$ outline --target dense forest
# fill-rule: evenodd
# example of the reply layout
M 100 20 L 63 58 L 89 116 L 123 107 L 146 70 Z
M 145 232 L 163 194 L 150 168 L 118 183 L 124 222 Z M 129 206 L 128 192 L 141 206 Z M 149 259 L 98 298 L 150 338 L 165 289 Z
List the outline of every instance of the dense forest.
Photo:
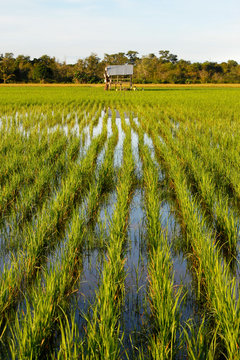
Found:
M 55 57 L 50 57 L 46 55 L 31 60 L 30 56 L 20 55 L 16 57 L 11 53 L 0 54 L 0 83 L 99 83 L 103 82 L 103 76 L 105 65 L 134 64 L 134 83 L 177 83 L 181 84 L 196 83 L 240 83 L 240 66 L 237 61 L 231 60 L 220 63 L 207 61 L 202 63 L 198 62 L 192 62 L 184 60 L 166 50 L 160 50 L 157 57 L 154 53 L 140 57 L 137 51 L 120 52 L 115 54 L 105 54 L 102 60 L 94 53 L 84 59 L 80 59 L 74 64 L 69 64 L 57 61 Z

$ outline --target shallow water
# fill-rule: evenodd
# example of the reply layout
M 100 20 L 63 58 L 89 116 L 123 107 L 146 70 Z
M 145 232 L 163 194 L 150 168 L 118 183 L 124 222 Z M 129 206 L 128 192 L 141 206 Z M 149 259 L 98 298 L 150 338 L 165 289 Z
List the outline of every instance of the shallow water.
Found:
M 139 156 L 138 146 L 139 142 L 138 134 L 132 129 L 131 130 L 131 143 L 133 156 L 136 169 L 135 169 L 138 180 L 140 180 L 142 176 L 142 162 Z
M 113 191 L 107 198 L 101 206 L 100 208 L 98 220 L 90 232 L 88 232 L 85 242 L 83 257 L 83 265 L 81 275 L 78 284 L 78 290 L 71 304 L 71 309 L 73 306 L 75 313 L 75 318 L 79 331 L 81 337 L 85 335 L 84 327 L 86 326 L 86 321 L 85 317 L 88 313 L 95 300 L 97 291 L 99 287 L 101 276 L 102 261 L 105 259 L 106 244 L 108 240 L 110 224 L 110 220 L 112 217 L 117 197 L 116 191 Z
M 144 217 L 144 211 L 142 205 L 142 189 L 136 189 L 134 193 L 130 207 L 129 222 L 128 235 L 126 247 L 126 262 L 124 267 L 126 274 L 125 286 L 126 292 L 125 297 L 125 301 L 121 318 L 122 329 L 124 332 L 124 348 L 129 349 L 129 353 L 132 352 L 130 336 L 136 341 L 137 335 L 142 331 L 142 323 L 146 308 L 145 303 L 147 281 L 147 252 L 145 240 Z
M 152 159 L 155 159 L 155 152 L 153 142 L 151 138 L 148 134 L 144 133 L 144 145 L 147 145 L 150 151 L 150 152 Z
M 123 144 L 125 136 L 124 132 L 122 129 L 121 123 L 121 119 L 120 118 L 116 118 L 116 124 L 118 128 L 118 142 L 115 148 L 114 155 L 114 166 L 115 168 L 119 168 L 121 166 L 123 154 Z
M 130 338 L 131 336 L 134 346 L 139 347 L 144 342 L 150 329 L 149 318 L 150 308 L 146 299 L 148 287 L 148 255 L 147 238 L 145 226 L 145 216 L 143 202 L 144 188 L 140 188 L 143 170 L 138 150 L 138 134 L 131 128 L 131 144 L 138 182 L 132 196 L 132 200 L 130 205 L 129 224 L 124 253 L 126 259 L 124 270 L 126 275 L 125 286 L 126 294 L 121 316 L 121 329 L 124 333 L 123 346 L 128 349 L 130 358 L 134 356 Z M 81 336 L 85 336 L 84 327 L 86 323 L 84 315 L 91 311 L 91 306 L 94 302 L 101 279 L 102 260 L 106 259 L 106 245 L 108 241 L 111 219 L 113 215 L 117 198 L 117 193 L 115 188 L 100 205 L 99 216 L 91 224 L 87 224 L 87 213 L 86 218 L 87 233 L 84 240 L 81 275 L 75 287 L 76 293 L 71 298 L 71 305 L 69 311 L 75 308 L 75 317 Z M 174 204 L 165 196 L 167 192 L 164 173 L 157 163 L 152 139 L 149 135 L 144 134 L 144 143 L 149 149 L 154 163 L 158 166 L 159 180 L 159 190 L 163 195 L 159 216 L 162 227 L 167 234 L 168 241 L 171 246 L 173 280 L 174 284 L 174 291 L 180 288 L 185 296 L 180 306 L 182 324 L 190 318 L 197 321 L 199 312 L 199 303 L 196 298 L 196 284 L 192 272 L 190 258 L 183 254 L 184 248 L 180 245 L 184 241 L 174 208 Z M 42 263 L 48 268 L 61 261 L 71 227 L 71 219 L 69 225 L 53 249 L 46 254 L 46 258 Z M 21 239 L 20 235 L 12 232 L 11 227 L 17 225 L 10 219 L 0 234 L 0 246 L 2 250 L 0 254 L 0 272 L 3 272 L 4 264 L 8 269 L 11 265 L 10 256 L 3 251 L 10 236 Z M 71 120 L 70 114 L 61 123 L 48 128 L 49 133 L 62 129 L 66 135 L 74 134 L 78 137 L 80 129 L 77 116 Z M 121 166 L 123 158 L 123 146 L 125 135 L 121 125 L 120 115 L 117 111 L 116 123 L 119 133 L 118 141 L 114 153 L 114 167 L 116 171 Z M 92 141 L 90 131 L 89 120 L 83 130 L 85 137 L 84 145 L 80 149 L 80 157 L 85 155 Z M 106 114 L 103 110 L 97 124 L 92 130 L 92 139 L 102 132 L 103 119 Z M 20 116 L 16 116 L 16 120 L 19 124 L 19 130 L 29 137 L 30 131 L 25 129 Z M 106 144 L 97 157 L 97 170 L 102 164 L 106 150 Z M 112 112 L 108 110 L 107 129 L 107 137 L 112 136 L 111 120 Z M 35 216 L 32 220 L 32 227 L 37 228 L 39 219 Z M 82 206 L 87 207 L 87 195 L 82 201 Z M 139 126 L 138 118 L 136 117 L 132 120 Z M 125 118 L 126 124 L 130 125 L 129 117 Z M 189 191 L 190 200 L 194 199 L 193 194 Z M 239 243 L 238 245 L 237 259 L 239 264 Z M 54 198 L 60 188 L 55 188 Z M 174 125 L 174 131 L 178 131 L 178 125 Z M 237 270 L 238 280 L 240 272 L 238 265 Z M 7 119 L 9 127 L 12 120 Z M 164 142 L 160 135 L 159 140 Z

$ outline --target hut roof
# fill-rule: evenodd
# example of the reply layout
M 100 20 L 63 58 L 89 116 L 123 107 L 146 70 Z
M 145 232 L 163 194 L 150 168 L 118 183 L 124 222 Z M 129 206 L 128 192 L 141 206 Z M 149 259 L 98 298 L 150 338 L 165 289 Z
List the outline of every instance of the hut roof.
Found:
M 133 65 L 111 65 L 106 67 L 106 71 L 108 76 L 121 75 L 133 75 Z

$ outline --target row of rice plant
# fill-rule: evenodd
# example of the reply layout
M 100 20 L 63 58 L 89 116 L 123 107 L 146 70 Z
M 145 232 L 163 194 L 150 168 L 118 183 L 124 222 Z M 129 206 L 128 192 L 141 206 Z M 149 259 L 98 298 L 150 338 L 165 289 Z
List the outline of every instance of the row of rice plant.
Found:
M 106 188 L 112 180 L 111 163 L 110 165 L 109 160 L 114 158 L 112 154 L 116 140 L 114 137 L 108 140 L 107 149 L 104 161 L 98 172 L 98 177 L 95 186 L 91 188 L 87 196 L 87 206 L 79 211 L 75 210 L 71 224 L 71 229 L 67 241 L 61 249 L 61 254 L 58 259 L 50 264 L 50 268 L 45 270 L 43 278 L 40 276 L 36 279 L 34 287 L 29 296 L 30 300 L 26 300 L 26 311 L 21 318 L 17 315 L 13 328 L 14 339 L 11 346 L 12 359 L 17 358 L 25 359 L 34 358 L 34 359 L 41 358 L 52 337 L 52 330 L 63 314 L 66 307 L 66 301 L 73 290 L 74 286 L 80 275 L 81 269 L 81 256 L 84 238 L 87 230 L 86 226 L 92 217 L 92 206 L 95 205 L 95 211 L 103 194 L 110 189 Z M 106 170 L 110 171 L 106 178 Z M 43 297 L 38 295 L 43 293 Z M 115 131 L 115 138 L 117 134 Z
M 36 229 L 30 225 L 26 229 L 26 237 L 23 245 L 23 255 L 17 259 L 11 258 L 11 269 L 5 268 L 3 272 L 0 285 L 1 289 L 0 296 L 0 311 L 2 315 L 16 302 L 21 289 L 24 283 L 28 282 L 34 274 L 41 263 L 43 257 L 46 252 L 47 247 L 50 247 L 52 241 L 56 241 L 56 236 L 61 230 L 71 214 L 76 201 L 81 197 L 88 186 L 96 162 L 96 158 L 106 139 L 106 127 L 99 136 L 93 140 L 86 156 L 79 165 L 74 165 L 61 187 L 61 192 L 58 192 L 56 196 L 51 203 L 43 207 L 37 217 L 37 225 Z
M 239 183 L 239 176 L 238 161 L 236 161 L 236 157 L 238 152 L 236 146 L 234 151 L 232 148 L 230 156 L 228 153 L 228 146 L 227 144 L 224 150 L 220 151 L 219 143 L 214 146 L 212 143 L 212 139 L 204 133 L 200 132 L 198 128 L 194 128 L 192 125 L 188 125 L 191 132 L 191 147 L 194 148 L 194 152 L 198 158 L 202 159 L 205 166 L 212 174 L 216 183 L 218 188 L 222 188 L 226 195 L 228 195 L 233 199 L 235 203 L 239 203 L 240 196 Z M 231 127 L 228 133 L 226 125 L 224 132 L 222 129 L 222 138 L 225 138 L 228 144 L 232 144 L 234 138 L 233 134 L 237 134 L 237 130 L 232 130 Z M 186 140 L 186 133 L 181 133 L 181 142 L 184 137 Z
M 134 177 L 134 164 L 131 147 L 131 135 L 130 128 L 128 128 L 124 142 L 123 157 L 123 163 L 119 172 L 119 176 L 117 186 L 117 201 L 112 218 L 110 221 L 109 240 L 107 246 L 107 253 L 106 258 L 103 263 L 101 274 L 101 283 L 97 291 L 95 303 L 92 305 L 91 316 L 87 318 L 87 329 L 86 344 L 83 345 L 86 359 L 118 359 L 120 355 L 120 349 L 123 336 L 121 332 L 119 319 L 121 314 L 121 309 L 124 296 L 124 281 L 125 277 L 124 266 L 125 261 L 124 254 L 124 248 L 129 210 L 129 206 Z
M 238 238 L 238 220 L 230 205 L 228 197 L 217 185 L 214 180 L 211 173 L 207 170 L 202 161 L 199 157 L 196 158 L 191 148 L 191 140 L 187 139 L 178 142 L 177 139 L 172 139 L 169 129 L 166 125 L 161 125 L 161 134 L 169 145 L 177 154 L 178 160 L 186 170 L 186 173 L 190 180 L 191 185 L 194 189 L 199 197 L 204 209 L 214 223 L 217 233 L 217 237 L 226 250 L 232 256 L 236 256 L 236 249 Z
M 11 177 L 11 184 L 7 183 L 1 190 L 0 203 L 0 213 L 2 217 L 8 209 L 15 207 L 15 204 L 19 197 L 19 201 L 27 197 L 26 193 L 32 192 L 39 180 L 39 177 L 41 177 L 41 170 L 49 168 L 54 167 L 63 153 L 66 149 L 67 143 L 67 137 L 59 135 L 58 140 L 54 144 L 50 144 L 49 148 L 42 157 L 35 157 L 34 155 L 27 153 L 27 160 L 26 164 L 22 165 L 22 171 L 14 171 L 14 173 Z
M 205 290 L 198 295 L 205 297 L 210 307 L 220 339 L 224 344 L 226 355 L 229 359 L 237 359 L 239 356 L 239 345 L 240 323 L 239 317 L 240 305 L 240 301 L 238 297 L 238 291 L 236 283 L 236 277 L 231 277 L 228 266 L 222 258 L 219 250 L 217 250 L 214 237 L 211 231 L 208 230 L 204 216 L 199 214 L 198 208 L 196 202 L 190 195 L 185 179 L 177 160 L 174 156 L 170 149 L 165 146 L 155 138 L 155 145 L 165 163 L 168 175 L 177 197 L 178 207 L 182 221 L 182 226 L 186 235 L 186 239 L 194 257 L 193 258 L 196 263 L 197 272 L 199 281 L 199 291 Z M 211 347 L 209 351 L 213 351 Z
M 147 224 L 147 230 L 149 251 L 148 268 L 149 284 L 148 295 L 150 304 L 152 325 L 152 334 L 149 340 L 149 349 L 150 357 L 154 359 L 168 359 L 173 358 L 176 353 L 176 334 L 180 327 L 179 317 L 180 319 L 179 307 L 181 290 L 175 291 L 172 270 L 172 262 L 170 248 L 167 238 L 167 235 L 162 228 L 160 216 L 161 200 L 158 184 L 159 176 L 158 170 L 151 157 L 148 147 L 143 144 L 143 132 L 140 132 L 139 146 L 140 156 L 143 163 L 143 176 L 145 195 L 145 208 Z
M 49 164 L 45 164 L 45 166 L 40 168 L 36 181 L 30 186 L 25 187 L 24 189 L 17 198 L 13 208 L 12 208 L 8 218 L 4 217 L 4 223 L 5 227 L 3 229 L 10 227 L 7 237 L 3 237 L 2 241 L 5 240 L 5 248 L 12 248 L 16 251 L 22 244 L 20 240 L 17 236 L 13 236 L 17 229 L 24 229 L 24 225 L 26 221 L 30 222 L 33 216 L 38 212 L 45 201 L 49 201 L 45 197 L 50 197 L 54 190 L 54 188 L 57 188 L 59 183 L 59 174 L 61 174 L 61 181 L 66 175 L 67 168 L 72 166 L 79 153 L 80 142 L 79 138 L 72 138 L 66 148 L 67 154 L 67 159 L 65 151 L 58 156 L 56 158 L 55 162 Z M 9 243 L 9 234 L 11 236 L 11 240 Z

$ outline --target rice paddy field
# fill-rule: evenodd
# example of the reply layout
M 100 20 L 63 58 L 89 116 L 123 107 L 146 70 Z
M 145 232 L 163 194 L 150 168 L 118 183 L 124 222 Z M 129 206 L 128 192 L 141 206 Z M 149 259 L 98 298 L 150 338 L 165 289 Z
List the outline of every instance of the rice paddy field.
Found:
M 240 198 L 240 88 L 214 87 L 147 88 L 143 91 L 104 92 L 101 87 L 0 87 L 0 359 L 110 359 L 240 359 L 239 238 Z

